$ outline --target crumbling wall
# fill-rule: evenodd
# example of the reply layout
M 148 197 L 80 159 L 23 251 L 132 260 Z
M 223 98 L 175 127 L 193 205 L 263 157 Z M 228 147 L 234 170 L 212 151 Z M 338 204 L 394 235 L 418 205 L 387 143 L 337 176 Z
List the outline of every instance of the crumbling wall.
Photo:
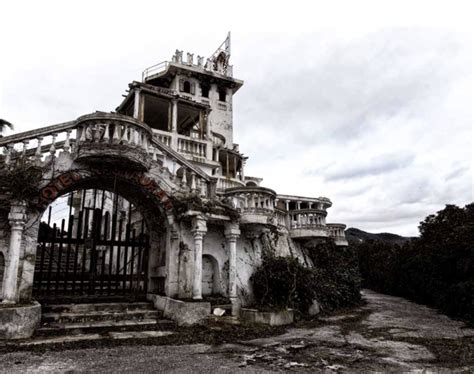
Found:
M 217 263 L 217 269 L 214 270 L 215 284 L 217 289 L 217 293 L 226 296 L 228 295 L 229 259 L 228 252 L 226 246 L 226 241 L 224 236 L 222 227 L 214 226 L 209 225 L 208 231 L 204 237 L 203 246 L 203 256 L 206 255 L 211 256 Z
M 0 250 L 0 296 L 1 298 L 3 287 L 3 279 L 5 267 L 5 261 L 3 253 Z
M 0 300 L 2 297 L 3 283 L 3 279 L 5 271 L 8 250 L 10 231 L 10 226 L 8 222 L 8 213 L 4 210 L 0 210 Z

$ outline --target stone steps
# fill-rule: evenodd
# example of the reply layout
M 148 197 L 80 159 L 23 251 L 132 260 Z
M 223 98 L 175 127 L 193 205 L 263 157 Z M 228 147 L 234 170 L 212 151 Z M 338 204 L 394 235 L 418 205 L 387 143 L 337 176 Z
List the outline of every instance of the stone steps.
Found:
M 128 302 L 120 301 L 118 302 L 76 303 L 45 304 L 42 308 L 42 318 L 41 327 L 36 331 L 33 344 L 42 344 L 84 340 L 88 340 L 86 336 L 94 336 L 91 340 L 107 338 L 114 339 L 131 338 L 135 335 L 139 337 L 156 337 L 163 333 L 162 329 L 173 329 L 175 322 L 162 318 L 162 313 L 156 310 L 150 302 Z
M 132 303 L 122 302 L 108 302 L 106 303 L 90 303 L 68 304 L 52 304 L 43 306 L 43 313 L 75 313 L 97 311 L 101 311 L 105 312 L 110 311 L 117 311 L 146 310 L 156 310 L 151 303 L 147 302 L 136 302 Z
M 100 311 L 76 313 L 42 313 L 42 321 L 45 323 L 55 322 L 68 323 L 102 321 L 138 320 L 154 318 L 156 319 L 160 317 L 159 311 L 154 310 L 132 310 L 134 311 L 116 312 L 112 311 L 106 312 Z

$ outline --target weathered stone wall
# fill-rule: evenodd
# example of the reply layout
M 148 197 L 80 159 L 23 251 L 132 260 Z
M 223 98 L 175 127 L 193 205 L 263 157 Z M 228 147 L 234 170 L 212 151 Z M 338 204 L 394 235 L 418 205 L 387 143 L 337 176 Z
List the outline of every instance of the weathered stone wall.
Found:
M 312 266 L 311 260 L 307 257 L 303 248 L 296 242 L 292 240 L 286 232 L 276 232 L 266 231 L 261 233 L 245 232 L 237 242 L 237 282 L 238 294 L 240 301 L 243 306 L 250 305 L 253 301 L 253 290 L 250 281 L 250 279 L 255 270 L 261 263 L 264 252 L 267 251 L 276 256 L 287 256 L 296 258 L 303 264 L 307 266 Z
M 0 252 L 0 300 L 2 296 L 3 284 L 3 279 L 5 267 L 5 261 L 4 256 L 2 252 Z
M 30 300 L 32 296 L 35 264 L 36 260 L 37 243 L 39 226 L 40 225 L 41 213 L 35 210 L 30 210 L 28 213 L 28 220 L 25 225 L 25 228 L 23 232 L 23 237 L 20 256 L 20 266 L 18 275 L 20 298 L 21 301 Z
M 2 298 L 3 286 L 3 280 L 5 269 L 7 258 L 9 237 L 10 227 L 8 223 L 8 218 L 7 220 L 8 213 L 3 210 L 0 210 L 0 299 Z
M 229 261 L 228 252 L 226 246 L 226 241 L 223 233 L 224 229 L 222 226 L 209 226 L 207 234 L 204 238 L 203 251 L 203 255 L 211 256 L 217 264 L 214 270 L 214 287 L 219 295 L 228 296 Z

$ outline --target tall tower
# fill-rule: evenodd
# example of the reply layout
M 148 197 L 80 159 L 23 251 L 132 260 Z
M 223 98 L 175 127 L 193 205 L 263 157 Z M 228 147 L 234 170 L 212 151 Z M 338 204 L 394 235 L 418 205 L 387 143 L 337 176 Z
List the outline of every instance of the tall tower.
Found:
M 233 181 L 236 186 L 245 184 L 243 169 L 245 158 L 238 151 L 238 145 L 233 143 L 233 96 L 244 82 L 234 78 L 232 66 L 230 64 L 231 43 L 230 32 L 225 40 L 209 58 L 187 52 L 184 57 L 183 51 L 176 50 L 171 60 L 146 68 L 142 75 L 142 82 L 134 82 L 129 85 L 130 92 L 116 111 L 134 117 L 150 126 L 158 139 L 183 155 L 191 161 L 198 163 L 201 168 L 211 175 Z

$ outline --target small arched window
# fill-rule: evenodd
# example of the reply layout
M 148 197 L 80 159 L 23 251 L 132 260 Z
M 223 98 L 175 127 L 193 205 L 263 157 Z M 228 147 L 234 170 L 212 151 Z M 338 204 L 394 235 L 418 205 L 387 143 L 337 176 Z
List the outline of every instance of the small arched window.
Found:
M 184 81 L 183 86 L 183 92 L 187 93 L 191 93 L 191 83 L 188 81 Z
M 220 89 L 218 92 L 219 96 L 219 101 L 224 102 L 226 102 L 226 91 L 224 89 Z

